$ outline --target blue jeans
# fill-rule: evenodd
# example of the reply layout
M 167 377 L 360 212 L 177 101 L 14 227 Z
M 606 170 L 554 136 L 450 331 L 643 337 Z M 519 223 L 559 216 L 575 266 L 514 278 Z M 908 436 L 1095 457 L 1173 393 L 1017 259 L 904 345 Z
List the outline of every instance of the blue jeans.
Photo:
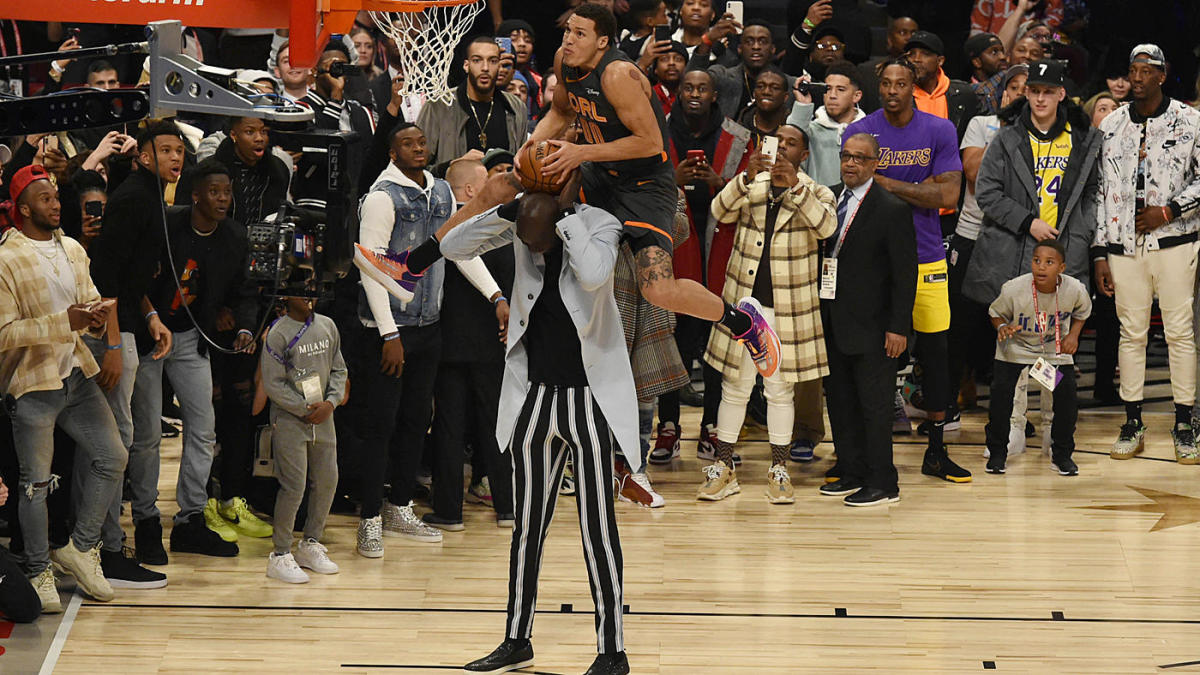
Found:
M 133 437 L 133 424 L 131 412 L 131 400 L 139 362 L 134 334 L 121 332 L 122 373 L 120 381 L 112 390 L 104 393 L 113 414 L 123 445 L 127 449 L 131 448 Z M 121 511 L 122 490 L 118 490 L 114 496 L 102 529 L 102 540 L 104 551 L 121 552 L 124 536 L 119 523 Z M 85 334 L 84 341 L 99 364 L 107 352 L 107 338 L 97 339 Z M 73 492 L 76 510 L 86 474 L 86 466 L 76 463 L 73 479 Z
M 86 472 L 78 497 L 75 526 L 71 538 L 78 550 L 87 551 L 99 542 L 105 517 L 115 495 L 119 494 L 121 477 L 128 457 L 111 411 L 99 386 L 76 367 L 58 390 L 26 393 L 16 400 L 15 411 L 11 412 L 15 448 L 20 466 L 19 492 L 22 499 L 19 510 L 28 573 L 35 577 L 49 565 L 47 494 L 57 487 L 59 477 L 50 473 L 54 450 L 53 437 L 56 423 L 77 442 L 76 466 L 84 465 Z
M 157 506 L 161 440 L 162 382 L 164 371 L 169 378 L 180 404 L 183 426 L 183 444 L 176 493 L 179 510 L 175 517 L 175 523 L 185 522 L 191 515 L 201 513 L 207 500 L 206 488 L 214 455 L 215 435 L 215 415 L 212 400 L 212 375 L 209 358 L 199 352 L 200 336 L 196 329 L 174 333 L 172 349 L 166 357 L 156 362 L 149 353 L 141 357 L 132 396 L 133 439 L 129 455 L 129 476 L 132 492 L 132 516 L 135 522 L 161 516 Z

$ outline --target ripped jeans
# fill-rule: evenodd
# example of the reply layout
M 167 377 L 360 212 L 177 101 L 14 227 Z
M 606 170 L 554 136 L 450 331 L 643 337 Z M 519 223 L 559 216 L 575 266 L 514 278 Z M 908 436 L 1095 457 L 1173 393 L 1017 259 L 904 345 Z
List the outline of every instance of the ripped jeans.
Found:
M 9 411 L 13 426 L 14 444 L 20 467 L 20 479 L 14 496 L 20 499 L 19 518 L 24 541 L 28 575 L 35 576 L 49 566 L 48 518 L 46 504 L 46 495 L 57 486 L 61 478 L 50 473 L 54 449 L 53 436 L 56 423 L 77 442 L 76 464 L 87 463 L 81 492 L 76 499 L 76 520 L 71 539 L 78 550 L 87 551 L 99 542 L 106 513 L 120 485 L 128 456 L 109 405 L 100 387 L 75 368 L 59 390 L 28 392 L 15 401 L 15 410 Z

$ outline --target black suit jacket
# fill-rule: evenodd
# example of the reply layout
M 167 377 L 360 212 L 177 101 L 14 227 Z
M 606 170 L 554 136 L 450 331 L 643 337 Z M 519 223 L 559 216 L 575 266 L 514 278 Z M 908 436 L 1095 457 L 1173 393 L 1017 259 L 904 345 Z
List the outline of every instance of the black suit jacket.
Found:
M 838 256 L 838 275 L 836 300 L 821 300 L 822 317 L 829 348 L 851 355 L 868 353 L 868 349 L 883 351 L 885 331 L 907 336 L 911 330 L 917 278 L 917 263 L 915 233 L 911 206 L 875 183 L 868 192 L 852 221 Z M 839 200 L 843 185 L 831 188 Z

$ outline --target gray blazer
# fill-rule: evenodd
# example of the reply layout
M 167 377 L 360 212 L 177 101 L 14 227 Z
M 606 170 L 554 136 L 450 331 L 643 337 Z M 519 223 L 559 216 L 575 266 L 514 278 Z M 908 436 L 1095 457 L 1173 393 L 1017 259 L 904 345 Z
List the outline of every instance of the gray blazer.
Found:
M 623 224 L 606 211 L 586 205 L 576 205 L 576 213 L 559 221 L 556 228 L 564 246 L 564 263 L 558 284 L 563 302 L 571 316 L 582 346 L 582 359 L 591 391 L 628 463 L 635 470 L 641 467 L 635 382 L 619 313 L 613 293 L 613 273 Z M 441 240 L 440 251 L 450 260 L 467 260 L 512 242 L 516 264 L 509 319 L 505 369 L 496 430 L 497 443 L 503 450 L 510 446 L 516 421 L 530 387 L 528 376 L 528 359 L 522 339 L 532 310 L 543 287 L 542 256 L 533 254 L 514 234 L 513 222 L 498 216 L 498 206 L 457 226 Z
M 963 294 L 977 302 L 989 305 L 999 294 L 1004 282 L 1030 271 L 1033 249 L 1037 242 L 1028 231 L 1038 212 L 1032 150 L 1025 121 L 1029 114 L 1026 107 L 1010 125 L 1002 127 L 985 152 L 976 182 L 976 197 L 984 215 L 981 231 L 974 247 L 963 284 Z M 1066 112 L 1065 106 L 1060 106 L 1060 115 L 1066 115 L 1070 122 L 1072 145 L 1060 189 L 1057 194 L 1059 239 L 1066 251 L 1066 273 L 1088 286 L 1090 267 L 1089 249 L 1096 229 L 1098 177 L 1098 157 L 1102 138 L 1081 115 Z

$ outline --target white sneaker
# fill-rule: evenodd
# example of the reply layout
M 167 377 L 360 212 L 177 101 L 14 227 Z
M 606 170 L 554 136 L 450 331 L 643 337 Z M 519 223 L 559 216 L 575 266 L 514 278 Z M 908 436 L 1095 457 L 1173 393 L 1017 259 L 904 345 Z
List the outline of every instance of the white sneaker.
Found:
M 381 515 L 361 520 L 357 532 L 357 544 L 356 549 L 359 554 L 368 558 L 381 558 L 384 554 L 384 549 L 382 541 L 382 524 Z
M 54 614 L 61 613 L 63 609 L 52 569 L 48 566 L 40 573 L 30 580 L 41 602 L 42 614 Z
M 73 542 L 69 540 L 67 545 L 49 552 L 51 560 L 76 579 L 79 588 L 96 600 L 103 602 L 111 601 L 115 596 L 110 582 L 104 577 L 99 550 L 99 545 L 85 552 L 78 550 Z
M 277 579 L 289 583 L 300 584 L 309 582 L 309 577 L 298 565 L 291 552 L 282 555 L 272 552 L 269 556 L 268 565 L 266 573 L 266 577 Z
M 327 548 L 314 539 L 310 538 L 301 539 L 294 557 L 296 562 L 299 566 L 320 574 L 336 574 L 339 570 L 338 565 L 329 559 L 327 553 Z
M 443 538 L 442 532 L 438 529 L 428 525 L 415 515 L 411 502 L 404 506 L 398 506 L 385 501 L 381 510 L 383 535 L 388 536 L 403 537 L 417 541 L 432 543 L 442 542 Z

